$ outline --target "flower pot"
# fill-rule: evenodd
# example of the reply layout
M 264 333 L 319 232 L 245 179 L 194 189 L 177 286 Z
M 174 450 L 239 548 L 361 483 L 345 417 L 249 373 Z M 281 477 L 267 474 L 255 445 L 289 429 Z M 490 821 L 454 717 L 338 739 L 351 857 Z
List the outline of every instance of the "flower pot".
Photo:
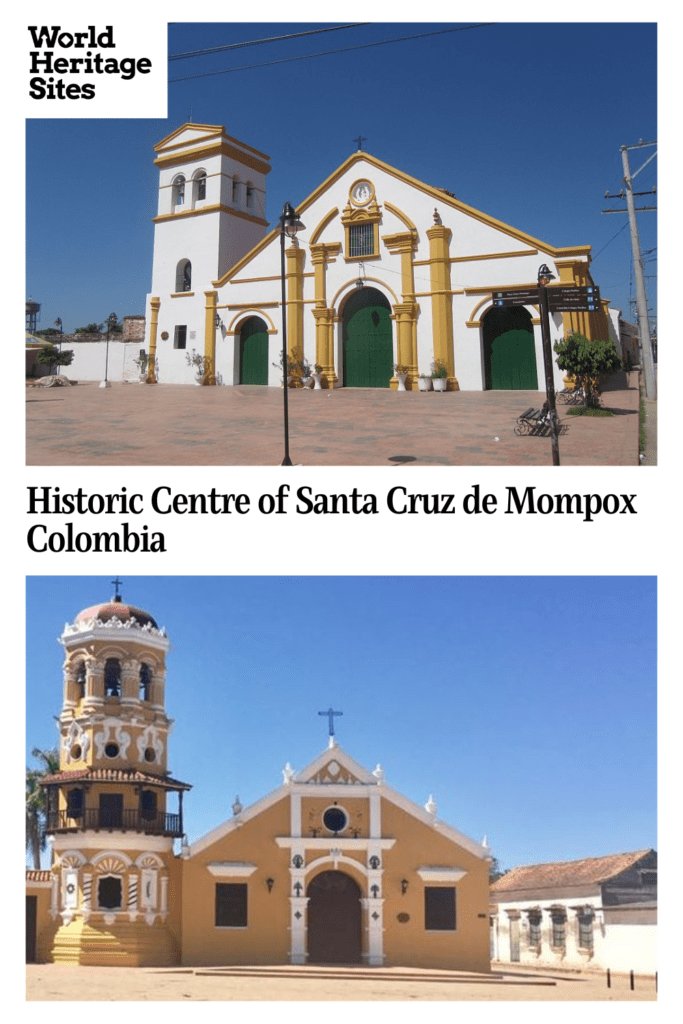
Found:
M 418 390 L 423 391 L 427 391 L 431 390 L 432 382 L 430 378 L 418 377 Z
M 305 389 L 309 389 L 311 386 L 311 377 L 309 376 L 307 377 L 301 377 L 302 387 Z
M 407 373 L 397 373 L 396 375 L 398 382 L 398 386 L 397 391 L 406 391 L 405 383 L 407 375 Z
M 432 381 L 434 391 L 440 391 L 445 392 L 447 389 L 447 377 L 439 377 L 437 378 L 433 378 Z
M 314 384 L 313 390 L 321 390 L 322 386 L 321 382 L 323 374 L 321 373 L 314 373 L 312 376 Z

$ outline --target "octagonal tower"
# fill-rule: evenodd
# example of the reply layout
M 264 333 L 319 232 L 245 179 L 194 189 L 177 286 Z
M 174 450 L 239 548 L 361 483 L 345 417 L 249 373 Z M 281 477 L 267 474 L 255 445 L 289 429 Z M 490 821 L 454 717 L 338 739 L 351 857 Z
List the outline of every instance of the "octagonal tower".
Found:
M 179 913 L 180 863 L 174 853 L 174 840 L 182 837 L 182 793 L 191 787 L 171 777 L 167 768 L 168 738 L 173 724 L 165 709 L 166 656 L 171 642 L 150 613 L 124 602 L 118 591 L 110 601 L 85 608 L 64 629 L 59 641 L 65 650 L 63 700 L 58 726 L 60 733 L 60 771 L 42 780 L 46 791 L 47 830 L 54 851 L 51 914 L 57 931 L 43 939 L 45 958 L 60 962 L 94 964 L 159 965 L 179 962 Z M 169 808 L 169 799 L 176 793 L 177 807 Z

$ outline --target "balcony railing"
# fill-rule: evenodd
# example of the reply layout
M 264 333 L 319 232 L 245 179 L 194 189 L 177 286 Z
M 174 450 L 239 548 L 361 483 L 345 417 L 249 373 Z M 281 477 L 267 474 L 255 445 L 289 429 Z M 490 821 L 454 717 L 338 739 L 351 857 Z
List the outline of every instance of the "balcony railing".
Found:
M 84 808 L 76 815 L 69 810 L 48 811 L 46 823 L 45 833 L 93 830 L 114 830 L 142 832 L 146 834 L 181 837 L 183 833 L 182 826 L 182 816 L 178 814 L 155 813 L 151 814 L 135 809 L 124 809 L 119 811 L 105 810 L 98 808 Z

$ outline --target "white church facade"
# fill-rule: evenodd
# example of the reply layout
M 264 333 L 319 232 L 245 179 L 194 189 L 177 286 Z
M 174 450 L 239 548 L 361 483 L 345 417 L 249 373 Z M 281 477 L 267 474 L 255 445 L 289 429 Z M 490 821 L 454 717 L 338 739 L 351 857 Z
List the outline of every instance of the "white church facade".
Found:
M 323 387 L 397 387 L 396 365 L 407 368 L 407 388 L 416 388 L 418 375 L 430 375 L 435 363 L 446 368 L 449 390 L 545 389 L 539 311 L 536 305 L 497 307 L 493 293 L 504 288 L 535 286 L 540 266 L 547 263 L 555 277 L 554 285 L 592 285 L 590 244 L 556 248 L 469 206 L 444 189 L 421 182 L 361 150 L 353 154 L 295 208 L 305 228 L 285 249 L 286 317 L 288 360 L 320 367 Z M 151 294 L 147 296 L 145 345 L 149 358 L 148 383 L 193 383 L 197 370 L 187 359 L 196 352 L 204 384 L 280 386 L 283 319 L 280 228 L 268 231 L 265 184 L 271 161 L 264 153 L 227 135 L 223 127 L 187 123 L 155 146 L 159 180 Z M 606 300 L 600 311 L 551 314 L 551 343 L 573 330 L 591 337 L 607 337 Z M 562 387 L 562 372 L 555 366 L 555 385 Z M 300 386 L 300 371 L 294 369 L 292 386 Z

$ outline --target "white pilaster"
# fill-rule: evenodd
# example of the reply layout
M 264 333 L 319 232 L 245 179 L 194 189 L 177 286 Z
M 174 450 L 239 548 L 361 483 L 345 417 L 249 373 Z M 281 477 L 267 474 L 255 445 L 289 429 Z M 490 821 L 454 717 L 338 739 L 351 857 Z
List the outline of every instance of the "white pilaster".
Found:
M 308 897 L 300 896 L 291 896 L 290 901 L 290 931 L 291 937 L 290 962 L 295 965 L 302 965 L 306 963 L 307 956 L 306 947 L 306 921 Z

